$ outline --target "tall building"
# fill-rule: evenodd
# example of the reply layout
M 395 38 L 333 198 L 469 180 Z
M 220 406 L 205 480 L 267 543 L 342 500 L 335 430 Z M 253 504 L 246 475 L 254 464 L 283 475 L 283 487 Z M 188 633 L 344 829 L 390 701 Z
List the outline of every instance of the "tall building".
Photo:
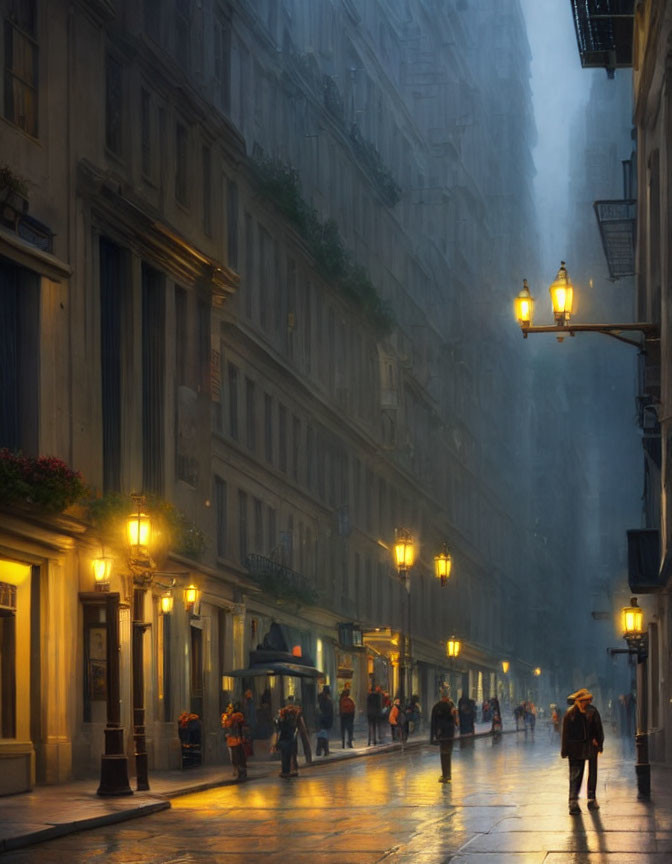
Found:
M 219 714 L 231 695 L 249 687 L 266 723 L 283 699 L 295 691 L 311 715 L 317 681 L 350 682 L 360 711 L 371 683 L 419 697 L 427 711 L 441 683 L 473 697 L 537 698 L 535 667 L 550 668 L 551 652 L 537 627 L 541 581 L 538 553 L 529 535 L 529 477 L 523 465 L 532 448 L 529 419 L 530 374 L 508 312 L 522 257 L 536 254 L 530 149 L 535 136 L 528 81 L 529 49 L 518 0 L 488 2 L 259 0 L 247 2 L 1 0 L 5 28 L 0 243 L 2 390 L 0 445 L 30 456 L 57 456 L 83 475 L 94 500 L 49 515 L 22 496 L 0 502 L 2 719 L 3 793 L 98 772 L 105 739 L 155 768 L 179 765 L 178 715 L 188 711 L 201 717 L 203 760 L 224 760 Z M 154 517 L 156 546 L 146 550 L 137 536 L 129 552 L 118 529 L 133 507 Z M 416 542 L 417 561 L 403 580 L 391 559 L 394 540 L 405 532 Z M 434 558 L 444 546 L 454 566 L 445 588 L 434 576 Z M 95 590 L 92 560 L 112 561 L 108 591 Z M 446 658 L 446 641 L 455 634 L 464 644 L 459 659 Z M 193 584 L 201 597 L 182 595 Z

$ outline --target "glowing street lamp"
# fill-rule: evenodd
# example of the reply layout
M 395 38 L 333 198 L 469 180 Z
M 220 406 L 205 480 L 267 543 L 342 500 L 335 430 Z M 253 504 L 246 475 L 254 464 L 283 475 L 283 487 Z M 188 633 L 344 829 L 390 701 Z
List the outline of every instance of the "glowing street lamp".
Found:
M 452 567 L 452 559 L 447 550 L 447 544 L 444 542 L 440 553 L 434 557 L 435 573 L 437 579 L 440 579 L 442 587 L 446 585 L 447 580 L 450 576 Z
M 394 553 L 396 566 L 400 575 L 405 574 L 408 570 L 412 568 L 415 561 L 415 545 L 411 534 L 405 529 L 396 529 L 395 534 Z
M 152 530 L 151 519 L 143 510 L 143 501 L 142 496 L 133 496 L 136 506 L 136 512 L 128 516 L 126 522 L 127 538 L 131 551 L 132 556 L 136 558 L 143 558 L 147 556 L 149 546 L 151 538 Z
M 521 327 L 529 327 L 533 321 L 534 300 L 530 293 L 527 279 L 523 279 L 523 288 L 514 300 L 514 312 L 516 319 Z
M 573 298 L 574 290 L 573 285 L 568 275 L 564 261 L 562 261 L 555 279 L 551 284 L 549 289 L 555 321 L 560 325 L 568 326 L 573 310 Z
M 193 612 L 194 609 L 200 598 L 200 590 L 192 583 L 184 589 L 184 603 L 188 611 Z
M 536 678 L 537 677 L 541 676 L 542 672 L 541 668 L 539 667 L 535 667 L 533 670 L 533 674 Z
M 502 662 L 501 660 L 502 670 L 504 674 L 508 673 L 510 666 L 510 662 L 507 660 L 503 660 Z
M 164 615 L 169 614 L 173 611 L 174 598 L 170 589 L 161 596 L 160 601 L 161 611 Z
M 632 642 L 638 643 L 642 640 L 645 634 L 645 627 L 643 610 L 638 606 L 636 597 L 632 597 L 630 606 L 623 607 L 621 611 L 621 626 L 623 637 L 629 644 Z
M 111 580 L 111 571 L 113 560 L 111 557 L 101 554 L 101 556 L 92 559 L 92 569 L 96 591 L 109 591 Z
M 452 658 L 456 658 L 459 656 L 461 648 L 461 642 L 453 636 L 447 642 L 447 656 Z

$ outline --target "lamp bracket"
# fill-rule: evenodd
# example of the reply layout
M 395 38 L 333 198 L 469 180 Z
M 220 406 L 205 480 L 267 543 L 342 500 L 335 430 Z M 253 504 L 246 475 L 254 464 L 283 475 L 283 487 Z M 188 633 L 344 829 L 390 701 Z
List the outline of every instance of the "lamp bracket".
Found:
M 620 332 L 638 332 L 644 335 L 645 342 L 659 341 L 660 337 L 659 328 L 654 324 L 643 322 L 635 323 L 611 324 L 563 324 L 534 326 L 530 325 L 521 325 L 521 330 L 525 339 L 529 334 L 540 333 L 566 333 L 572 336 L 579 332 L 594 332 L 606 335 L 641 349 L 643 344 L 639 341 L 622 336 Z

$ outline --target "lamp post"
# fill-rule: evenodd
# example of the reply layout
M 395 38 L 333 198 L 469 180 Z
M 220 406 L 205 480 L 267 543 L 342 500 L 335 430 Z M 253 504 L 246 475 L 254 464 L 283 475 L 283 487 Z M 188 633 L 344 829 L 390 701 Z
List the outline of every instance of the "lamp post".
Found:
M 412 653 L 411 630 L 411 607 L 410 576 L 409 572 L 415 561 L 416 550 L 412 535 L 406 529 L 398 528 L 395 532 L 394 552 L 398 575 L 407 592 L 407 622 L 405 634 L 402 633 L 402 642 L 400 654 L 400 697 L 403 705 L 407 694 L 406 684 L 407 668 L 409 671 L 408 694 L 410 698 L 412 687 Z
M 636 773 L 639 799 L 650 799 L 650 767 L 648 751 L 648 679 L 647 665 L 648 653 L 648 635 L 646 631 L 643 610 L 637 605 L 637 597 L 632 597 L 630 606 L 624 607 L 621 612 L 621 622 L 623 637 L 628 645 L 629 652 L 635 654 L 637 659 L 637 728 L 635 737 L 636 755 Z
M 638 332 L 642 334 L 646 342 L 659 340 L 659 328 L 654 324 L 642 322 L 635 322 L 616 324 L 571 324 L 570 320 L 573 313 L 574 288 L 563 260 L 555 279 L 549 289 L 551 298 L 555 324 L 551 325 L 533 326 L 534 300 L 530 292 L 527 280 L 523 280 L 523 288 L 514 300 L 514 315 L 520 326 L 524 338 L 533 333 L 558 333 L 558 341 L 562 341 L 565 333 L 573 337 L 577 332 L 594 332 L 604 334 L 641 349 L 641 341 L 620 335 L 624 332 Z
M 146 748 L 144 694 L 144 634 L 149 625 L 144 619 L 144 606 L 146 588 L 151 584 L 156 566 L 149 553 L 152 529 L 151 519 L 144 511 L 144 497 L 139 495 L 132 495 L 136 510 L 127 518 L 127 535 L 129 550 L 129 564 L 133 578 L 132 617 L 132 694 L 133 728 L 137 791 L 149 791 L 148 768 L 148 756 Z

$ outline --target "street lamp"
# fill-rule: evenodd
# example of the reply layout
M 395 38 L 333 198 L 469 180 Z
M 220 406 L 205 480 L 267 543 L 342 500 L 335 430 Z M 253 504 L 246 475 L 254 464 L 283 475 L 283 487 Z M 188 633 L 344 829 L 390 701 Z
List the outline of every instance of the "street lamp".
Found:
M 510 666 L 510 662 L 507 660 L 503 660 L 501 661 L 502 669 L 503 673 L 506 674 L 508 673 Z
M 144 601 L 146 587 L 151 584 L 156 566 L 152 560 L 149 552 L 152 538 L 152 525 L 150 517 L 144 511 L 145 502 L 143 496 L 134 494 L 135 511 L 127 519 L 127 536 L 129 551 L 129 564 L 133 578 L 132 631 L 132 665 L 133 679 L 132 686 L 133 728 L 136 774 L 136 787 L 139 792 L 149 790 L 148 771 L 148 755 L 146 749 L 144 691 L 144 633 L 149 625 L 144 619 Z
M 624 332 L 637 332 L 642 333 L 646 342 L 654 341 L 660 338 L 658 325 L 642 322 L 615 324 L 571 324 L 570 320 L 573 313 L 574 288 L 563 260 L 557 274 L 549 289 L 551 298 L 555 324 L 551 325 L 533 326 L 534 300 L 530 292 L 527 280 L 523 280 L 523 288 L 514 300 L 514 313 L 525 339 L 531 333 L 552 333 L 574 335 L 578 332 L 594 332 L 604 334 L 641 349 L 641 341 L 620 335 Z M 562 341 L 564 337 L 560 334 L 557 341 Z
M 459 656 L 461 649 L 461 642 L 454 635 L 447 642 L 447 656 L 451 658 L 456 658 Z
M 452 567 L 452 559 L 447 549 L 447 544 L 443 542 L 441 552 L 434 557 L 435 573 L 437 579 L 440 579 L 442 588 L 446 585 L 447 581 L 450 576 Z
M 406 633 L 401 649 L 401 658 L 399 679 L 400 683 L 400 696 L 403 704 L 406 697 L 406 683 L 407 667 L 409 670 L 408 695 L 412 694 L 412 653 L 411 630 L 411 599 L 409 570 L 414 566 L 416 552 L 415 545 L 412 535 L 408 530 L 398 527 L 395 531 L 394 556 L 399 577 L 406 589 L 407 595 L 407 622 Z
M 99 556 L 92 559 L 92 570 L 94 578 L 95 590 L 103 592 L 109 591 L 111 582 L 111 571 L 113 559 L 103 553 Z
M 629 652 L 637 656 L 637 729 L 635 737 L 636 751 L 636 772 L 639 799 L 650 799 L 650 767 L 648 749 L 648 676 L 647 668 L 648 650 L 648 638 L 643 611 L 638 605 L 636 597 L 632 597 L 630 606 L 623 607 L 621 614 L 621 624 L 623 637 L 627 643 Z
M 541 676 L 542 672 L 541 668 L 539 667 L 535 667 L 533 670 L 533 674 L 536 678 L 537 677 Z

